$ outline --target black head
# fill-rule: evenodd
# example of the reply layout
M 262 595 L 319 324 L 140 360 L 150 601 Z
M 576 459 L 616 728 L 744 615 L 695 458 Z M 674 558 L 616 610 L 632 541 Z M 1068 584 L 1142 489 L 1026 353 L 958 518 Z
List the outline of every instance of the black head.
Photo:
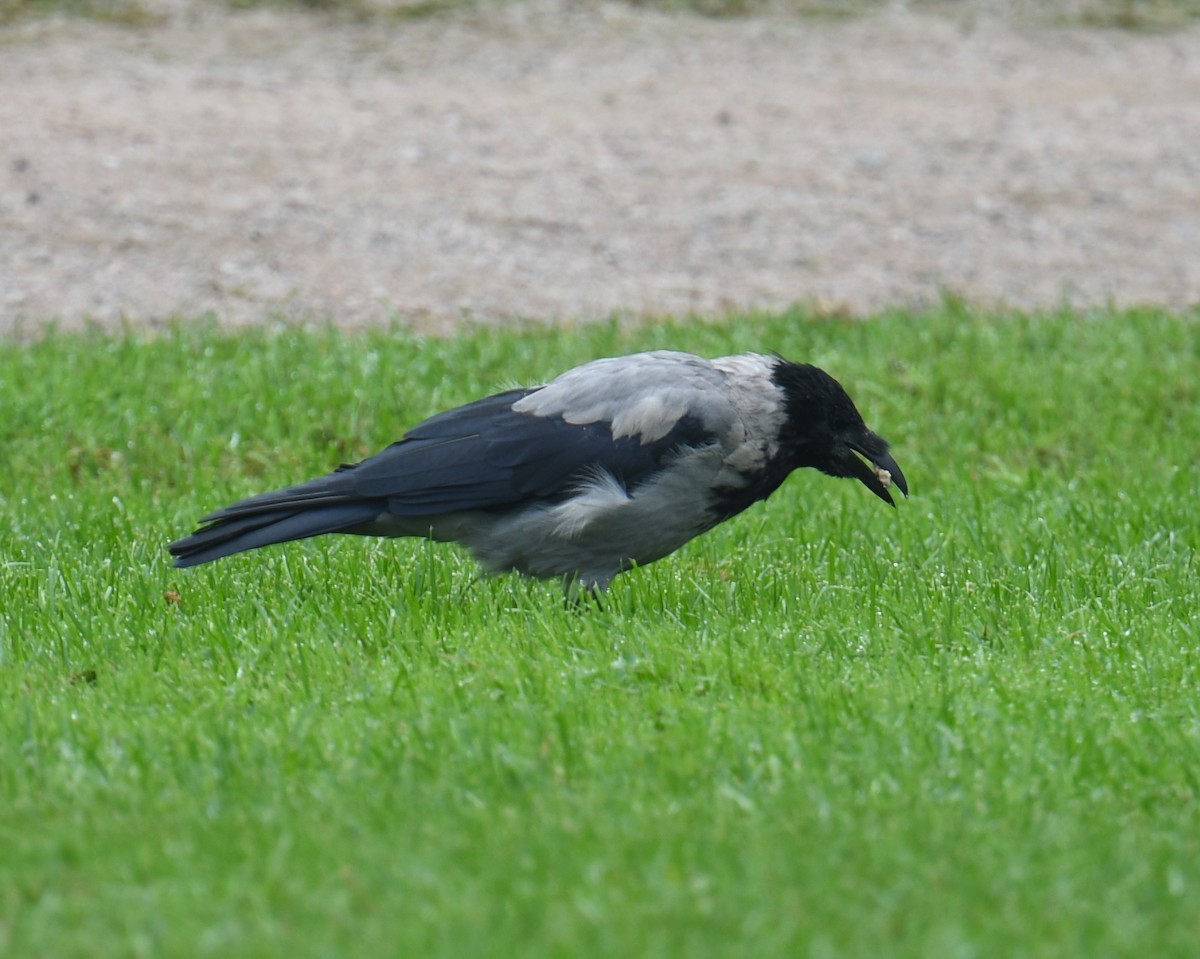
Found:
M 791 459 L 794 468 L 811 467 L 833 476 L 859 479 L 865 486 L 889 504 L 895 505 L 889 490 L 893 484 L 907 497 L 909 488 L 901 469 L 889 453 L 887 441 L 868 429 L 853 402 L 840 384 L 821 369 L 807 364 L 796 364 L 779 358 L 772 374 L 773 381 L 785 394 L 787 421 L 780 437 L 784 455 Z

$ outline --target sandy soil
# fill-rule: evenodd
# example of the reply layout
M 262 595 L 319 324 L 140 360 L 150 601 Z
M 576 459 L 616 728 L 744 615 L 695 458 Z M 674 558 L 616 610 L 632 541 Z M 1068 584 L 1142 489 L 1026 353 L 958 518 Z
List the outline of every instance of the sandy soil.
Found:
M 1081 29 L 1021 29 L 984 19 L 967 22 L 891 9 L 881 15 L 845 22 L 804 19 L 703 20 L 613 6 L 526 0 L 492 10 L 417 21 L 357 24 L 277 10 L 244 13 L 178 0 L 161 22 L 137 29 L 76 21 L 26 23 L 0 31 L 0 330 L 33 329 L 47 320 L 149 323 L 210 310 L 229 323 L 255 322 L 278 315 L 360 324 L 397 316 L 428 329 L 519 316 L 550 320 L 779 306 L 803 300 L 857 312 L 935 298 L 944 287 L 979 301 L 1031 305 L 1151 302 L 1179 306 L 1200 302 L 1200 29 L 1151 34 Z

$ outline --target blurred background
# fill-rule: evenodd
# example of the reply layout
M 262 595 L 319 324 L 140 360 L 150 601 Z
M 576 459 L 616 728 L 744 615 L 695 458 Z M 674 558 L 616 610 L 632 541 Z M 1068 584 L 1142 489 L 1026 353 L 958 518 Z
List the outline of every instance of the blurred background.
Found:
M 554 0 L 264 3 L 203 0 L 0 0 L 0 330 L 97 322 L 147 324 L 211 313 L 233 325 L 278 318 L 360 324 L 397 320 L 429 331 L 516 318 L 555 321 L 812 305 L 823 311 L 858 314 L 955 295 L 984 305 L 1195 304 L 1200 298 L 1200 0 L 877 2 L 705 0 L 636 4 Z

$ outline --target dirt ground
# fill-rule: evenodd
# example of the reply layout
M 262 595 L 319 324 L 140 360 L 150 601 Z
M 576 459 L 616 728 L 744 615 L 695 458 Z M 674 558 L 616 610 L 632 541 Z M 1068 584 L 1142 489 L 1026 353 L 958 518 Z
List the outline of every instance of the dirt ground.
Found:
M 280 9 L 236 12 L 196 0 L 175 0 L 158 23 L 133 28 L 70 19 L 28 22 L 0 29 L 0 331 L 33 330 L 48 320 L 152 323 L 211 310 L 228 323 L 327 317 L 352 326 L 398 316 L 426 330 L 517 316 L 550 321 L 812 303 L 859 312 L 937 298 L 946 288 L 980 302 L 1026 305 L 1150 302 L 1178 306 L 1200 303 L 1200 29 L 1155 33 L 1017 26 L 994 19 L 917 14 L 896 3 L 877 15 L 845 21 L 785 17 L 719 21 L 612 5 L 529 0 L 421 20 L 354 23 Z

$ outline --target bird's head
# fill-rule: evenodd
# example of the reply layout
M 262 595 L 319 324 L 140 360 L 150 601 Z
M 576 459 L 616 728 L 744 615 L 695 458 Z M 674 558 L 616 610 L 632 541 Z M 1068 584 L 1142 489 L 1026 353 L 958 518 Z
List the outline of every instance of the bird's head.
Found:
M 855 478 L 890 505 L 896 505 L 889 490 L 894 485 L 907 497 L 908 485 L 901 469 L 889 452 L 887 442 L 867 427 L 850 397 L 835 379 L 815 366 L 793 363 L 779 358 L 771 376 L 785 396 L 786 421 L 781 434 L 781 444 L 796 468 L 811 467 L 833 476 Z

